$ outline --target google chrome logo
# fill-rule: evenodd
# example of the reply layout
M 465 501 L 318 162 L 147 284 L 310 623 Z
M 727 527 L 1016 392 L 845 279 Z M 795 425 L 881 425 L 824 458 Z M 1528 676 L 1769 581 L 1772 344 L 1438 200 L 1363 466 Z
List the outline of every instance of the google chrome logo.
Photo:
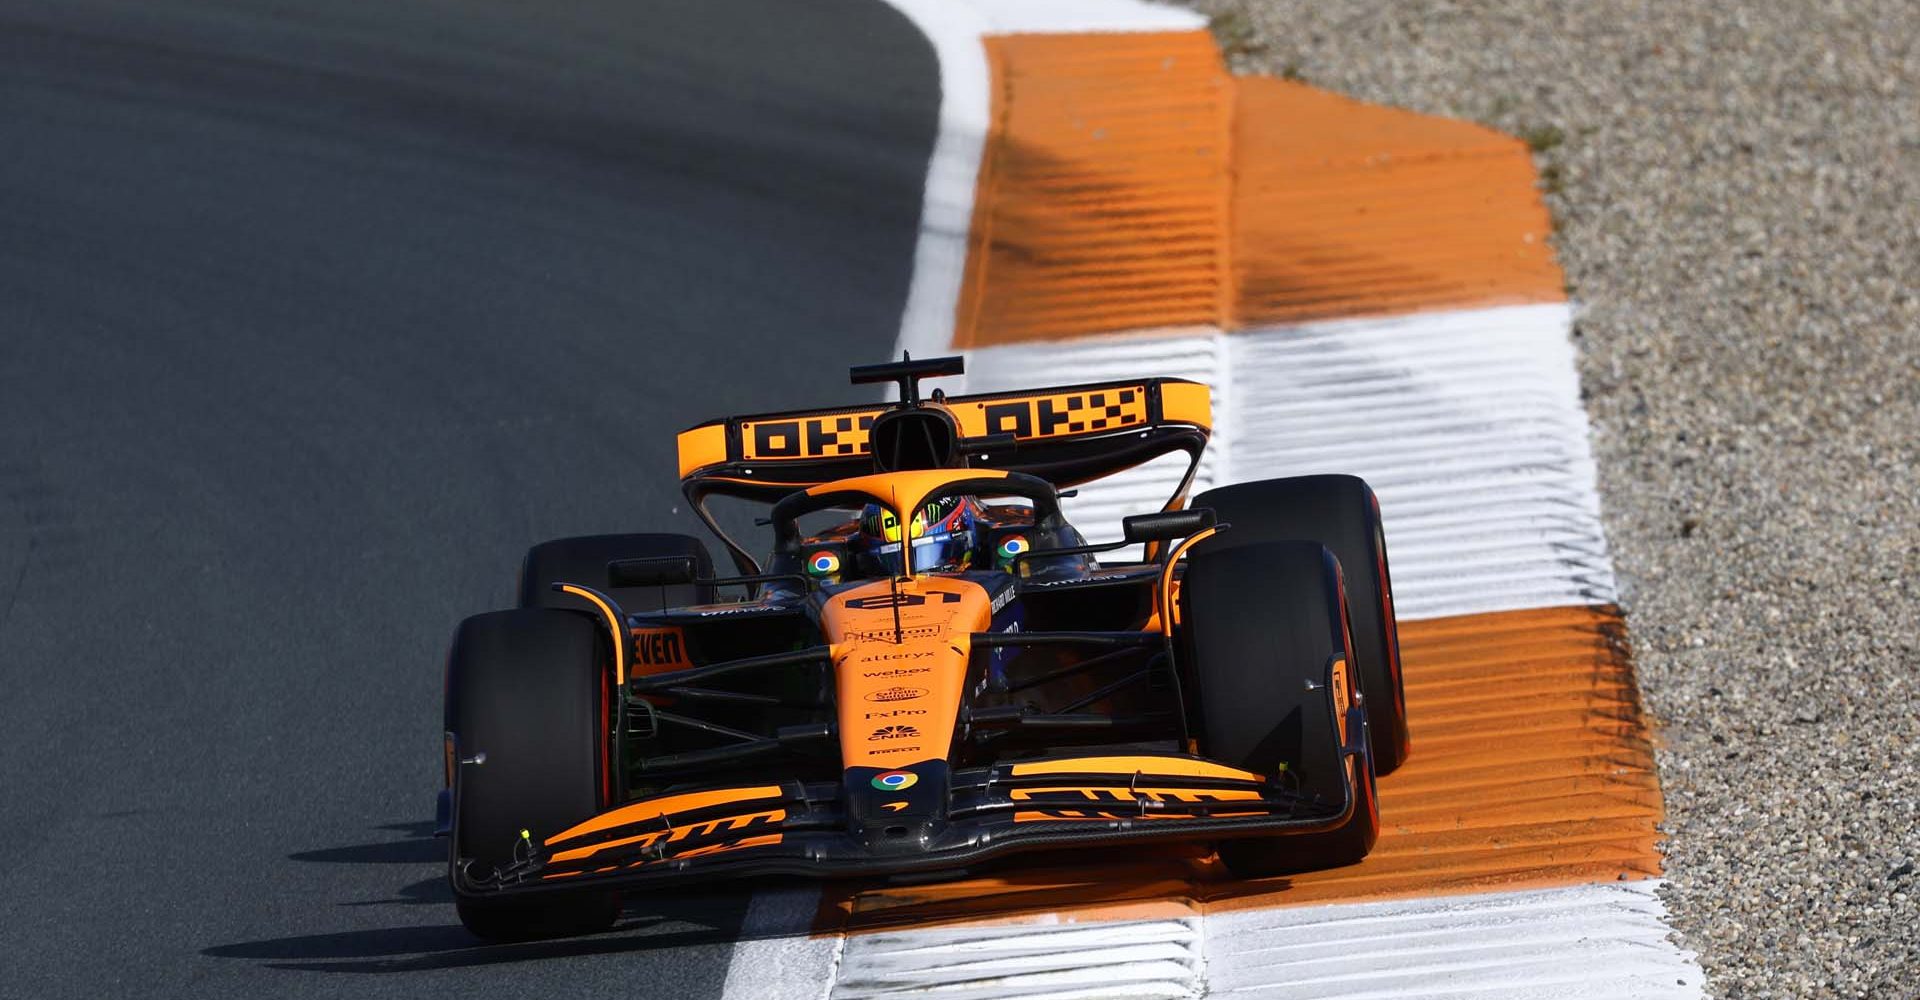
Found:
M 902 791 L 911 787 L 917 783 L 918 776 L 910 772 L 902 771 L 888 771 L 875 776 L 871 781 L 872 786 L 877 789 L 885 791 Z

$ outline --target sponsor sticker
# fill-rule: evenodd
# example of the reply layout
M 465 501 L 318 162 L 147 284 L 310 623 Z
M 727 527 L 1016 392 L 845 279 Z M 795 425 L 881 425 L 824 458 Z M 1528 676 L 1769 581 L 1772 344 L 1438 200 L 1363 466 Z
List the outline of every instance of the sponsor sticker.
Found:
M 749 460 L 845 458 L 865 454 L 868 448 L 868 438 L 874 418 L 879 411 L 805 417 L 777 418 L 741 422 L 741 458 Z
M 916 607 L 924 605 L 932 598 L 938 598 L 941 603 L 960 603 L 963 599 L 960 594 L 946 591 L 936 591 L 929 595 L 912 594 L 908 593 L 896 594 L 892 593 L 849 599 L 845 606 L 851 609 L 862 610 L 884 610 L 899 607 Z
M 935 654 L 930 650 L 871 653 L 855 658 L 854 662 L 861 663 L 884 662 L 892 662 L 930 658 Z
M 866 700 L 874 702 L 891 702 L 911 700 L 925 696 L 929 692 L 925 689 L 901 686 L 894 686 L 865 695 Z
M 677 628 L 637 629 L 632 632 L 636 662 L 646 673 L 686 668 L 692 665 L 688 657 L 682 631 Z
M 1038 395 L 997 402 L 975 404 L 983 409 L 986 434 L 1011 433 L 1022 439 L 1114 431 L 1147 423 L 1148 415 L 1145 385 L 1091 391 Z
M 845 641 L 862 642 L 893 642 L 896 637 L 895 629 L 889 627 L 884 628 L 847 630 L 844 634 Z M 940 625 L 917 625 L 903 627 L 899 632 L 898 637 L 903 640 L 938 638 L 944 634 L 944 627 Z
M 889 771 L 880 774 L 871 779 L 872 786 L 877 789 L 887 791 L 902 791 L 911 787 L 917 783 L 919 777 L 912 772 L 904 771 Z
M 866 679 L 899 678 L 932 673 L 932 667 L 903 667 L 872 671 L 862 671 L 861 676 Z
M 869 741 L 883 741 L 918 738 L 921 734 L 915 726 L 901 724 L 884 726 L 872 732 L 868 737 Z

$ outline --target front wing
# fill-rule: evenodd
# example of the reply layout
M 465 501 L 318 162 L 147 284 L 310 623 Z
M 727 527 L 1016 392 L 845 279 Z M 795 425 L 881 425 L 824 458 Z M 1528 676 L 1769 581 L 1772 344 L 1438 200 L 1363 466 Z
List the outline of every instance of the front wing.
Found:
M 1030 760 L 951 772 L 944 760 L 897 769 L 849 768 L 840 784 L 794 781 L 676 793 L 629 803 L 539 842 L 527 836 L 516 846 L 513 864 L 483 873 L 456 859 L 451 876 L 455 891 L 468 896 L 502 896 L 764 875 L 833 877 L 955 872 L 988 860 L 1023 851 L 1141 841 L 1208 840 L 1330 831 L 1347 821 L 1355 807 L 1354 766 L 1348 766 L 1341 802 L 1311 801 L 1290 788 L 1286 775 L 1266 777 L 1195 757 L 1167 753 Z M 1364 716 L 1352 708 L 1345 760 L 1366 754 Z

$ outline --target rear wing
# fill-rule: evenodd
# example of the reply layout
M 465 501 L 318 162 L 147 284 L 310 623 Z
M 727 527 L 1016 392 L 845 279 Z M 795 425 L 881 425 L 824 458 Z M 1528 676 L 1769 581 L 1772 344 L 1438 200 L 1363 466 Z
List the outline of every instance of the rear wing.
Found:
M 964 441 L 975 446 L 1011 435 L 1012 448 L 975 452 L 971 466 L 1037 475 L 1062 488 L 1104 477 L 1176 450 L 1202 451 L 1212 426 L 1209 387 L 1182 379 L 1154 378 L 1021 391 L 947 397 L 939 401 L 953 416 Z M 868 435 L 873 421 L 890 403 L 733 417 L 701 424 L 678 435 L 679 467 L 683 482 L 709 482 L 714 492 L 773 500 L 799 489 L 872 472 Z
M 1044 478 L 1060 489 L 1103 478 L 1179 450 L 1189 455 L 1189 469 L 1166 508 L 1179 507 L 1211 433 L 1210 389 L 1204 384 L 1176 378 L 1149 378 L 1029 390 L 945 397 L 936 394 L 931 404 L 948 410 L 969 453 L 971 467 L 1024 473 Z M 741 416 L 706 422 L 678 435 L 679 470 L 686 498 L 708 526 L 727 539 L 705 511 L 704 499 L 716 494 L 772 503 L 798 490 L 874 472 L 868 434 L 875 418 L 896 404 L 879 404 Z M 726 539 L 738 562 L 746 554 Z

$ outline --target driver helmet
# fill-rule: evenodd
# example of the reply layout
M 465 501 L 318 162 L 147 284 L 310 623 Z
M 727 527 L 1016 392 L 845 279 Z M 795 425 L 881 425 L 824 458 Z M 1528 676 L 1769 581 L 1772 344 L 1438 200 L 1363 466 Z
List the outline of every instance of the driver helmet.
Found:
M 979 503 L 972 497 L 940 498 L 925 504 L 914 516 L 905 536 L 912 554 L 912 572 L 957 572 L 969 568 L 972 562 Z M 859 521 L 862 546 L 875 563 L 887 573 L 899 573 L 902 532 L 896 513 L 877 504 L 869 504 L 863 510 Z

